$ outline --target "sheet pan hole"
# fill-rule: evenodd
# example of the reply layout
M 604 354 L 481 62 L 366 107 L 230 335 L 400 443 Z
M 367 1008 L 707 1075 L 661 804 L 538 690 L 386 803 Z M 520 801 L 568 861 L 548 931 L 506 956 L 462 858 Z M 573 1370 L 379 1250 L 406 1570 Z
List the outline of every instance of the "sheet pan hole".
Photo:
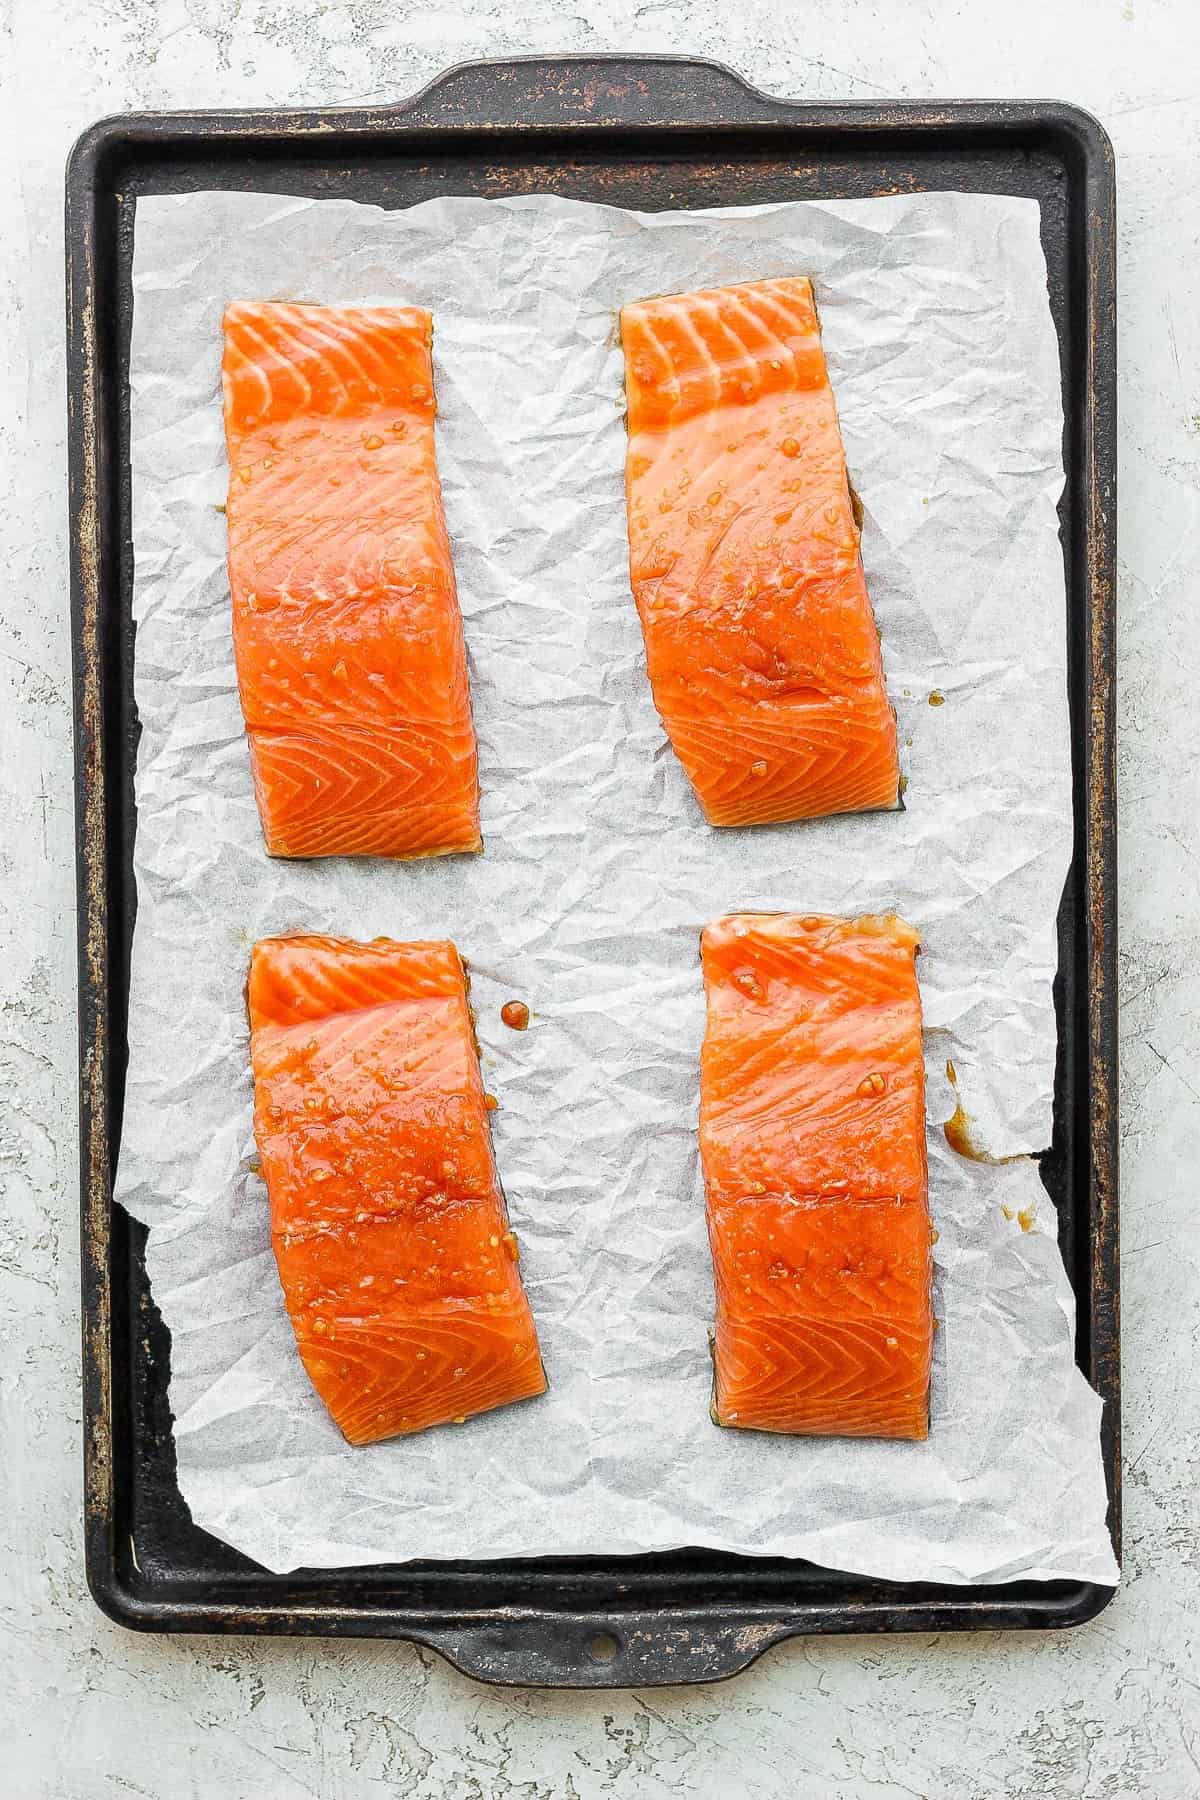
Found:
M 604 1664 L 613 1663 L 621 1648 L 619 1641 L 611 1633 L 601 1632 L 593 1636 L 588 1645 L 588 1651 L 593 1661 Z

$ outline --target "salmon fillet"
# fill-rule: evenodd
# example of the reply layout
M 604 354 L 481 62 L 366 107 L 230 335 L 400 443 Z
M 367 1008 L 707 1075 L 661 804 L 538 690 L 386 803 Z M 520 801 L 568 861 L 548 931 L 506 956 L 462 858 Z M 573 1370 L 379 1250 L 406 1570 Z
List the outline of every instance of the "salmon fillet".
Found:
M 363 1444 L 454 1420 L 542 1393 L 546 1386 L 534 1323 L 520 1277 L 495 1165 L 462 963 L 451 942 L 352 942 L 318 935 L 260 940 L 253 948 L 248 988 L 257 1144 L 269 1195 L 273 1246 L 299 1352 L 315 1388 L 349 1442 Z
M 268 853 L 283 857 L 370 855 L 410 858 L 479 849 L 478 776 L 463 633 L 435 455 L 431 317 L 419 308 L 328 308 L 291 304 L 236 303 L 224 313 L 223 391 L 230 476 L 227 515 L 235 656 L 258 804 Z
M 899 778 L 895 719 L 886 696 L 878 636 L 866 589 L 838 419 L 809 280 L 783 278 L 642 301 L 622 310 L 629 434 L 626 474 L 631 582 L 641 621 L 655 705 L 710 824 L 737 826 L 896 806 Z
M 777 1432 L 918 1439 L 926 1437 L 933 1324 L 920 1003 L 915 973 L 916 933 L 898 917 L 833 918 L 742 914 L 719 919 L 701 935 L 708 1018 L 701 1059 L 700 1139 L 716 1290 L 714 1418 L 722 1424 Z

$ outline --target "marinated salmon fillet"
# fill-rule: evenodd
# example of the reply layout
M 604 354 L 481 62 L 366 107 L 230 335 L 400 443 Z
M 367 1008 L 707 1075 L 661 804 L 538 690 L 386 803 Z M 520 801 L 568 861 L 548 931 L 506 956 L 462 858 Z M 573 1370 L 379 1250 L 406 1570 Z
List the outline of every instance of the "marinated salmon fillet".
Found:
M 318 935 L 261 940 L 252 951 L 248 990 L 255 1097 L 255 1133 L 270 1200 L 272 1242 L 298 1348 L 313 1385 L 349 1442 L 362 1444 L 452 1421 L 542 1393 L 546 1386 L 534 1323 L 517 1268 L 517 1250 L 498 1181 L 461 959 L 451 942 L 352 942 Z
M 899 783 L 896 725 L 885 690 L 878 636 L 867 592 L 840 431 L 809 280 L 782 278 L 641 301 L 622 310 L 629 434 L 626 474 L 631 583 L 641 620 L 655 705 L 710 824 L 736 826 L 896 806 Z
M 926 1437 L 933 1325 L 920 1002 L 915 974 L 916 932 L 894 915 L 855 919 L 743 914 L 719 919 L 701 935 L 708 1018 L 701 1063 L 700 1139 L 716 1290 L 714 1418 L 723 1425 L 788 1433 L 920 1439 Z
M 275 857 L 370 855 L 409 858 L 480 849 L 477 763 L 463 634 L 435 455 L 431 315 L 418 308 L 328 308 L 295 304 L 236 303 L 224 315 L 223 391 L 230 476 L 227 515 L 234 644 L 241 700 L 266 848 Z

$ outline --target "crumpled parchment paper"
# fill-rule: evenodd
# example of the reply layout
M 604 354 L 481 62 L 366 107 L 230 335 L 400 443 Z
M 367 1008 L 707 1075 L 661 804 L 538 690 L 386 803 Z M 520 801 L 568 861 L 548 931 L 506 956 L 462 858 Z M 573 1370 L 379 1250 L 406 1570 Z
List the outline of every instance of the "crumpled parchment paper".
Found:
M 943 194 L 647 216 L 547 197 L 435 200 L 405 212 L 260 194 L 202 193 L 138 201 L 131 381 L 140 753 L 130 1060 L 117 1197 L 148 1224 L 152 1291 L 172 1333 L 172 1394 L 181 1488 L 198 1524 L 274 1570 L 384 1560 L 643 1551 L 694 1544 L 793 1557 L 888 1577 L 974 1583 L 1025 1575 L 1115 1582 L 1098 1442 L 1100 1403 L 1072 1362 L 1073 1303 L 1055 1242 L 1053 1213 L 1031 1161 L 987 1165 L 951 1153 L 939 1125 L 954 1108 L 944 1069 L 952 1057 L 977 1144 L 1000 1157 L 1048 1144 L 1054 1059 L 1054 921 L 1071 847 L 1063 573 L 1055 509 L 1062 482 L 1059 367 L 1033 201 Z M 487 852 L 477 861 L 275 863 L 264 856 L 235 686 L 222 512 L 226 474 L 218 384 L 221 308 L 233 297 L 427 305 L 434 312 L 439 454 L 471 661 Z M 797 272 L 814 276 L 852 477 L 865 505 L 863 552 L 909 776 L 905 812 L 717 834 L 706 827 L 654 714 L 627 574 L 619 305 L 654 292 Z M 789 1439 L 715 1429 L 708 1418 L 711 1281 L 695 1135 L 702 1001 L 697 932 L 710 915 L 737 908 L 902 912 L 921 929 L 938 1319 L 931 1437 L 925 1445 Z M 500 1097 L 494 1139 L 551 1385 L 544 1400 L 366 1450 L 346 1447 L 311 1390 L 294 1348 L 270 1252 L 265 1194 L 254 1169 L 243 981 L 252 940 L 291 929 L 454 939 L 471 962 L 487 1086 Z M 527 999 L 534 1022 L 515 1035 L 497 1017 L 506 998 Z

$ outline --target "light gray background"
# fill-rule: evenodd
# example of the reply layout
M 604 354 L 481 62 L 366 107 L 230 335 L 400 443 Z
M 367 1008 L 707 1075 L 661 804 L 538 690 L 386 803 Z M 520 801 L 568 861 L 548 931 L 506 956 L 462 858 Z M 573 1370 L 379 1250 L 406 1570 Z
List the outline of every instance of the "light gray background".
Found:
M 1195 1150 L 1200 1108 L 1200 766 L 1193 755 L 1200 526 L 1200 18 L 1193 0 L 911 0 L 856 7 L 845 0 L 570 0 L 466 0 L 460 8 L 385 0 L 0 0 L 0 127 L 6 152 L 0 194 L 0 764 L 4 825 L 0 840 L 0 1688 L 3 1791 L 14 1800 L 85 1800 L 414 1796 L 414 1800 L 588 1800 L 602 1796 L 938 1796 L 1193 1800 L 1200 1792 L 1199 1548 L 1194 1466 L 1200 1441 Z M 122 108 L 333 101 L 403 95 L 458 58 L 539 50 L 629 48 L 713 54 L 782 96 L 1062 95 L 1094 109 L 1109 127 L 1119 156 L 1122 404 L 1120 636 L 1126 1525 L 1126 1585 L 1106 1614 L 1073 1635 L 793 1642 L 726 1687 L 588 1696 L 484 1689 L 409 1647 L 136 1638 L 103 1621 L 85 1594 L 80 1547 L 73 890 L 62 333 L 62 165 L 71 140 L 93 117 Z

